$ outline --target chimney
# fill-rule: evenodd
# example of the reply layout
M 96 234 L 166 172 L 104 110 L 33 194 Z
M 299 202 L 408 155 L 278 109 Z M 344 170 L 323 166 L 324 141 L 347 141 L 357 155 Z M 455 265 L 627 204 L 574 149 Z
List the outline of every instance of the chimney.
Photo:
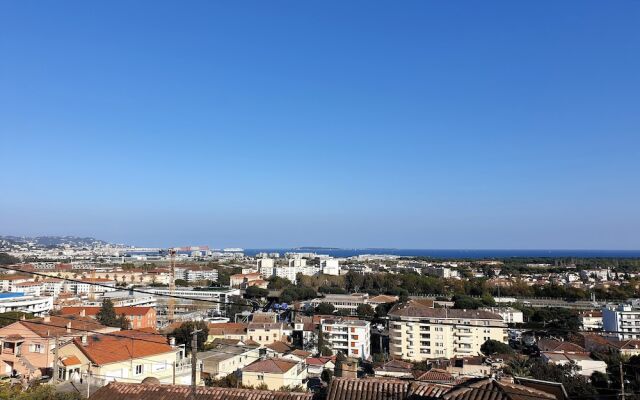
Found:
M 83 334 L 81 338 L 81 342 L 83 346 L 87 346 L 88 342 L 88 339 L 86 334 Z
M 170 337 L 169 339 L 169 343 L 171 346 L 175 346 L 176 345 L 176 341 L 175 337 Z
M 44 316 L 43 321 L 45 323 L 49 323 L 51 322 L 50 317 L 51 316 L 48 315 Z
M 67 333 L 71 333 L 71 322 L 68 322 L 66 326 L 66 331 Z
M 86 315 L 86 309 L 82 308 L 80 311 L 80 315 L 81 317 L 85 317 Z

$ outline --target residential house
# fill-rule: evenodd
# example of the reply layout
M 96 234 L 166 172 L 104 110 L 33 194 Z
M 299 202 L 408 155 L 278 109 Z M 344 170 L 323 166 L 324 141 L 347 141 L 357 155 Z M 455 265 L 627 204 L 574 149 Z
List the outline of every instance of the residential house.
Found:
M 579 374 L 587 376 L 591 376 L 595 372 L 600 372 L 606 375 L 607 364 L 603 361 L 594 359 L 586 352 L 579 353 L 563 352 L 552 352 L 542 351 L 540 357 L 548 363 L 556 365 L 564 365 L 568 364 L 575 365 Z
M 292 332 L 291 327 L 283 323 L 258 323 L 252 322 L 248 324 L 247 333 L 249 340 L 257 342 L 262 346 L 272 343 L 275 341 L 290 341 Z
M 197 353 L 197 357 L 201 362 L 201 374 L 203 378 L 210 377 L 214 379 L 218 379 L 237 372 L 248 365 L 254 362 L 260 358 L 260 354 L 258 346 L 238 345 L 231 345 L 220 343 L 216 345 L 214 341 L 214 345 L 211 350 Z
M 208 336 L 207 343 L 212 342 L 217 339 L 233 339 L 243 341 L 247 339 L 247 329 L 248 325 L 240 323 L 209 323 L 208 326 Z
M 170 383 L 189 384 L 191 380 L 191 360 L 186 358 L 184 347 L 167 343 L 166 337 L 151 330 L 125 330 L 106 335 L 91 334 L 76 338 L 60 347 L 58 353 L 62 362 L 59 366 L 59 380 L 69 380 L 78 374 L 85 374 L 88 370 L 94 379 L 91 384 L 104 385 L 112 381 L 123 380 L 130 382 L 142 382 L 145 378 L 154 377 L 158 379 L 160 383 Z M 79 364 L 69 366 L 64 362 L 69 359 L 79 360 Z M 69 368 L 74 372 L 69 374 Z
M 323 356 L 321 357 L 307 358 L 305 361 L 307 366 L 308 376 L 320 377 L 324 370 L 334 371 L 336 364 L 336 356 L 325 357 Z
M 307 373 L 305 364 L 283 359 L 265 359 L 253 363 L 247 366 L 242 369 L 242 383 L 244 386 L 259 387 L 265 387 L 271 390 L 277 390 L 284 387 L 294 387 L 303 386 L 307 378 Z
M 404 378 L 413 378 L 413 365 L 412 363 L 399 360 L 390 360 L 381 365 L 374 368 L 374 375 L 377 377 Z
M 147 328 L 156 329 L 157 323 L 156 311 L 154 307 L 114 307 L 115 313 L 119 316 L 124 315 L 128 321 L 129 329 L 143 329 Z M 87 316 L 95 319 L 97 315 L 101 308 L 102 307 L 62 307 L 60 311 L 60 315 L 74 315 Z
M 118 329 L 104 326 L 90 318 L 75 316 L 62 317 L 58 316 L 44 316 L 46 317 L 18 321 L 4 327 L 0 328 L 0 343 L 2 350 L 0 357 L 0 374 L 9 375 L 14 371 L 20 374 L 34 378 L 44 375 L 50 375 L 50 371 L 53 366 L 53 359 L 52 352 L 55 347 L 56 337 L 61 342 L 68 341 L 73 338 L 81 336 L 87 331 L 103 333 L 113 332 Z

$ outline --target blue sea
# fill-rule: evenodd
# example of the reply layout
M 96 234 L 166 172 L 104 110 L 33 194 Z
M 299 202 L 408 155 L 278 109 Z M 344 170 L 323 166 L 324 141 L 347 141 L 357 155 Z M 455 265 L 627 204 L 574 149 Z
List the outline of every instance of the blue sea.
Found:
M 498 249 L 494 250 L 487 249 L 475 250 L 453 249 L 405 249 L 383 248 L 333 248 L 302 247 L 298 248 L 245 249 L 244 254 L 253 256 L 259 253 L 280 253 L 281 256 L 288 252 L 309 252 L 328 255 L 335 257 L 349 257 L 366 254 L 379 255 L 391 255 L 407 257 L 427 257 L 437 259 L 481 259 L 526 257 L 531 258 L 561 258 L 565 257 L 584 258 L 640 258 L 640 250 L 502 250 Z

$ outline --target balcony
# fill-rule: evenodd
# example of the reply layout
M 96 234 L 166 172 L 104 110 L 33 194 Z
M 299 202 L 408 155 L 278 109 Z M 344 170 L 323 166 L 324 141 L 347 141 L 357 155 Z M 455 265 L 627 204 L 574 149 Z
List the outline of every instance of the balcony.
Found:
M 455 336 L 466 337 L 470 337 L 474 334 L 469 330 L 470 331 L 461 331 L 459 330 L 454 333 Z
M 461 353 L 471 353 L 472 351 L 473 350 L 469 347 L 459 347 L 455 349 L 456 352 Z

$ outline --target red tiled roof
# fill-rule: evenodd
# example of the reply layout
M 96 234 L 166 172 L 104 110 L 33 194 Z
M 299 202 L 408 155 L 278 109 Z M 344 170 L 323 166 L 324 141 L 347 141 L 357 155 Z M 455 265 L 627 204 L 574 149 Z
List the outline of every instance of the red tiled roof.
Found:
M 51 316 L 47 318 L 38 318 L 27 320 L 23 320 L 15 322 L 24 326 L 36 334 L 41 337 L 68 336 L 80 336 L 87 331 L 102 331 L 109 328 L 88 317 L 73 316 L 69 315 L 67 316 Z M 68 333 L 67 328 L 70 323 L 70 329 Z
M 416 380 L 432 382 L 440 382 L 444 383 L 453 382 L 454 378 L 452 374 L 444 370 L 434 368 L 430 370 L 417 375 L 414 375 Z
M 391 317 L 410 317 L 445 318 L 452 318 L 450 319 L 461 318 L 488 319 L 503 321 L 501 317 L 497 314 L 488 311 L 482 310 L 444 309 L 446 308 L 431 308 L 412 300 L 407 303 L 395 305 L 387 314 Z
M 480 379 L 473 379 L 455 387 L 450 391 L 442 396 L 442 400 L 531 400 L 535 399 L 544 400 L 548 399 L 555 400 L 555 396 L 549 393 L 534 389 L 521 385 L 513 384 L 497 381 L 491 378 L 484 378 Z
M 153 334 L 151 330 L 126 330 L 116 332 L 111 335 L 92 335 L 87 338 L 88 344 L 84 346 L 79 338 L 74 339 L 74 343 L 84 354 L 88 358 L 97 365 L 101 365 L 124 361 L 133 358 L 149 357 L 150 356 L 173 352 L 175 351 L 167 342 L 163 336 Z
M 246 333 L 247 324 L 237 323 L 208 323 L 208 335 L 215 336 L 226 335 L 228 334 L 241 335 Z
M 170 385 L 151 385 L 113 382 L 96 391 L 91 397 L 91 400 L 184 400 L 190 399 L 191 391 L 190 386 Z M 214 387 L 206 387 L 198 386 L 196 389 L 196 399 L 202 400 L 311 400 L 313 395 L 310 393 L 304 393 L 269 391 L 261 390 Z
M 292 346 L 284 342 L 280 341 L 276 341 L 274 342 L 264 346 L 278 353 L 286 353 L 292 350 L 293 348 Z
M 62 360 L 62 364 L 65 366 L 75 365 L 79 365 L 83 363 L 81 361 L 78 357 L 74 356 L 70 356 L 68 357 L 67 357 Z
M 315 365 L 319 366 L 327 364 L 328 362 L 332 362 L 335 364 L 336 357 L 334 356 L 330 356 L 332 357 L 320 357 L 308 358 L 305 360 L 306 364 L 311 365 Z
M 445 392 L 450 389 L 445 386 L 429 383 L 390 379 L 378 379 L 335 378 L 331 383 L 328 391 L 327 400 L 363 399 L 372 400 L 405 400 L 409 398 L 414 398 L 423 400 L 438 399 Z
M 562 341 L 554 339 L 540 339 L 538 343 L 538 348 L 542 351 L 565 352 L 585 352 L 586 350 L 582 347 L 572 342 Z
M 243 372 L 258 372 L 278 374 L 287 372 L 298 364 L 293 361 L 281 359 L 267 359 L 265 360 L 257 361 L 249 365 L 242 369 Z

